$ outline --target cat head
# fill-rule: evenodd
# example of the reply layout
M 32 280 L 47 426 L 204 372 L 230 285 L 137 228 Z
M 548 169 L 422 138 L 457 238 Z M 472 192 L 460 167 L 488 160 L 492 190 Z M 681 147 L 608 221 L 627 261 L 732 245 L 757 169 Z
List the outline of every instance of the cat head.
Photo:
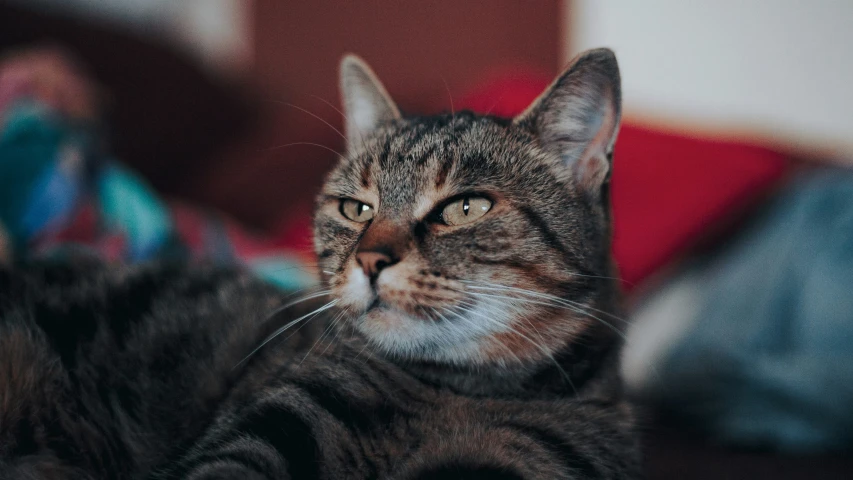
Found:
M 585 334 L 596 323 L 596 310 L 605 308 L 614 291 L 610 258 L 610 228 L 608 191 L 612 152 L 620 121 L 620 78 L 615 55 L 608 49 L 583 52 L 526 111 L 513 119 L 503 119 L 464 112 L 425 117 L 404 117 L 368 66 L 355 56 L 344 57 L 339 71 L 346 120 L 347 154 L 329 175 L 317 201 L 315 216 L 315 246 L 323 276 L 349 323 L 380 351 L 399 358 L 468 365 L 508 365 L 541 361 Z

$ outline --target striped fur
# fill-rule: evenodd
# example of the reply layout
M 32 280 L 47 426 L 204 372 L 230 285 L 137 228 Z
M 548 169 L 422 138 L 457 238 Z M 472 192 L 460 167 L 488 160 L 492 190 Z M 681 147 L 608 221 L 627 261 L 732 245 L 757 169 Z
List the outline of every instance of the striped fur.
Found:
M 307 292 L 299 303 L 237 270 L 151 266 L 115 269 L 99 265 L 33 265 L 0 272 L 0 478 L 280 479 L 284 478 L 493 479 L 638 478 L 638 453 L 630 408 L 623 399 L 617 371 L 620 337 L 613 325 L 617 298 L 609 252 L 609 221 L 606 189 L 612 140 L 618 128 L 618 73 L 611 53 L 596 50 L 581 57 L 525 114 L 512 121 L 459 113 L 426 118 L 402 117 L 375 77 L 358 59 L 348 58 L 341 67 L 350 151 L 328 180 L 318 200 L 314 233 L 324 284 L 332 294 Z M 450 200 L 476 194 L 490 198 L 493 207 L 480 220 L 456 227 L 439 224 L 435 212 Z M 373 207 L 374 217 L 363 224 L 346 219 L 340 200 L 355 199 Z

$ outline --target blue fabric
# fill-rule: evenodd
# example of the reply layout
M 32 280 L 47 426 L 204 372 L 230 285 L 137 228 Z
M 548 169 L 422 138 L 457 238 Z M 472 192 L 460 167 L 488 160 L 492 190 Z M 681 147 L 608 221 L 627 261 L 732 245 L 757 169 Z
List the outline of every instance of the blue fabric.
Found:
M 20 217 L 17 232 L 25 238 L 31 238 L 45 231 L 51 231 L 66 225 L 71 219 L 82 192 L 83 176 L 81 169 L 75 164 L 80 162 L 73 153 L 55 163 L 48 166 L 43 173 L 33 182 L 22 213 Z
M 249 267 L 261 278 L 273 285 L 284 290 L 296 290 L 310 286 L 315 285 L 317 281 L 314 275 L 307 270 L 302 262 L 297 259 L 288 257 L 284 255 L 278 255 L 274 256 L 266 256 L 253 259 L 248 262 Z
M 98 180 L 98 191 L 102 214 L 109 228 L 121 231 L 127 238 L 129 250 L 129 260 L 138 261 L 153 257 L 166 243 L 172 234 L 173 226 L 168 208 L 136 175 L 114 163 L 110 163 L 102 171 Z
M 3 113 L 0 135 L 0 220 L 16 245 L 20 244 L 32 235 L 40 226 L 48 224 L 60 215 L 61 205 L 45 205 L 45 199 L 51 195 L 42 190 L 35 191 L 36 184 L 55 193 L 64 179 L 53 179 L 59 172 L 56 164 L 61 145 L 66 133 L 60 118 L 54 116 L 50 110 L 34 102 L 20 101 Z
M 316 280 L 306 273 L 299 260 L 276 251 L 263 256 L 238 251 L 223 224 L 215 215 L 203 214 L 205 234 L 200 253 L 182 238 L 168 206 L 138 175 L 103 154 L 97 128 L 93 125 L 66 118 L 37 100 L 23 97 L 0 113 L 0 227 L 10 236 L 14 255 L 22 258 L 43 257 L 66 258 L 73 255 L 95 255 L 114 261 L 137 262 L 156 258 L 178 260 L 192 258 L 224 264 L 243 264 L 255 270 L 260 277 L 282 288 L 293 289 L 315 284 Z M 92 212 L 96 220 L 71 240 L 61 234 L 74 226 L 81 213 Z
M 835 450 L 853 447 L 853 174 L 846 171 L 825 171 L 799 179 L 786 190 L 759 222 L 742 235 L 705 269 L 701 283 L 706 290 L 694 327 L 660 364 L 657 394 L 670 412 L 723 442 L 752 447 L 765 447 L 801 451 Z

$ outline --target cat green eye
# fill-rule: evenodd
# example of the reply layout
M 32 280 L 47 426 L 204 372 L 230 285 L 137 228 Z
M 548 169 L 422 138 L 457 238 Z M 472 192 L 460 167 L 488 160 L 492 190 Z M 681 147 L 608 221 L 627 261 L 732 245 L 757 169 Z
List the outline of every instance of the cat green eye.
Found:
M 339 210 L 343 216 L 352 221 L 359 223 L 363 223 L 371 220 L 374 216 L 375 211 L 373 207 L 357 200 L 349 199 L 342 199 L 340 205 Z
M 484 197 L 469 196 L 461 198 L 445 206 L 441 213 L 441 220 L 446 224 L 452 226 L 457 226 L 473 222 L 484 216 L 492 208 L 492 202 Z

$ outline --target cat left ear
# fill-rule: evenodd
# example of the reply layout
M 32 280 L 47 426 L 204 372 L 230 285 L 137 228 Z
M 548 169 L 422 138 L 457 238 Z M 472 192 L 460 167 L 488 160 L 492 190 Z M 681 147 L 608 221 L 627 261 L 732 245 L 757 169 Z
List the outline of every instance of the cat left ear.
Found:
M 621 108 L 620 74 L 614 53 L 608 49 L 597 49 L 584 52 L 574 59 L 570 65 L 532 105 L 514 120 L 515 124 L 532 130 L 536 135 L 542 147 L 561 161 L 562 165 L 569 168 L 578 185 L 587 192 L 597 195 L 609 177 L 611 166 L 612 151 L 620 124 Z
M 397 119 L 401 117 L 399 110 L 379 80 L 367 64 L 360 58 L 352 54 L 348 54 L 341 60 L 340 69 L 340 86 L 343 106 L 346 119 L 346 134 L 349 151 L 356 148 L 381 124 Z

